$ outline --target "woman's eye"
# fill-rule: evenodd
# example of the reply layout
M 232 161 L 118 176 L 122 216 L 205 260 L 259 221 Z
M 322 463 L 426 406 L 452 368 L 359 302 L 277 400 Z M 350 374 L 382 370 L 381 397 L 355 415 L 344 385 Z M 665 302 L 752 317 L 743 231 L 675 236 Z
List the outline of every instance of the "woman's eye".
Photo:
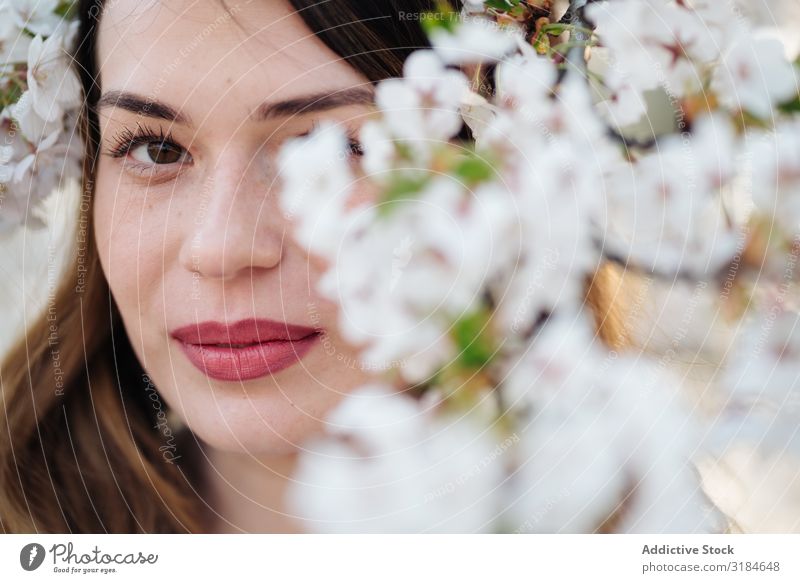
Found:
M 138 162 L 145 164 L 154 164 L 159 165 L 172 164 L 180 162 L 184 155 L 183 149 L 167 142 L 155 141 L 141 144 L 130 149 L 130 153 L 131 157 Z
M 348 149 L 350 154 L 354 156 L 363 156 L 364 153 L 362 144 L 358 140 L 350 139 L 348 145 Z
M 154 129 L 145 125 L 137 124 L 137 129 L 122 128 L 117 135 L 113 136 L 109 148 L 105 154 L 113 158 L 122 160 L 126 169 L 131 172 L 144 177 L 154 177 L 174 168 L 173 164 L 189 164 L 193 161 L 191 154 L 184 148 L 180 146 L 171 133 L 165 133 L 162 128 Z
M 348 157 L 360 157 L 364 155 L 364 151 L 362 143 L 356 138 L 357 132 L 348 131 L 347 136 L 347 142 L 346 151 L 342 153 Z M 300 138 L 307 137 L 320 126 L 315 122 L 309 130 L 299 134 L 295 137 Z

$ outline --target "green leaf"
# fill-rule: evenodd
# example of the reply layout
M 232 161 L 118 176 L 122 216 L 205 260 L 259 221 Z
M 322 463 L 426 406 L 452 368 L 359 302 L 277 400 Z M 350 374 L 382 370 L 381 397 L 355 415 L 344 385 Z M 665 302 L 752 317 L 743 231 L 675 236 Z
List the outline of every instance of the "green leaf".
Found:
M 767 128 L 768 126 L 767 122 L 764 119 L 757 116 L 746 110 L 741 110 L 736 118 L 736 121 L 741 122 L 744 127 L 748 127 Z
M 378 214 L 384 216 L 392 211 L 397 204 L 402 204 L 407 199 L 416 197 L 423 189 L 427 184 L 429 180 L 429 176 L 420 176 L 398 175 L 392 179 L 388 187 L 384 192 L 382 197 L 382 201 L 378 208 Z
M 800 112 L 800 95 L 796 95 L 793 100 L 777 105 L 780 112 L 791 114 Z
M 555 35 L 559 35 L 573 28 L 573 25 L 566 23 L 551 23 L 545 25 L 541 27 L 540 34 L 545 33 Z
M 9 91 L 6 95 L 8 99 L 9 104 L 17 102 L 21 96 L 24 91 L 21 84 L 16 83 L 11 85 L 11 87 Z
M 489 180 L 495 176 L 495 171 L 493 165 L 490 160 L 480 156 L 474 152 L 470 152 L 458 162 L 454 169 L 455 174 L 465 182 L 471 185 Z
M 74 0 L 62 0 L 56 8 L 54 12 L 63 18 L 71 19 L 76 16 L 77 6 L 77 2 Z
M 485 0 L 485 5 L 486 7 L 501 11 L 506 11 L 512 9 L 520 4 L 520 0 Z
M 529 11 L 528 7 L 521 4 L 517 5 L 507 10 L 507 13 L 512 17 L 519 20 L 523 19 L 528 15 Z
M 3 108 L 17 102 L 25 89 L 19 80 L 10 80 L 6 86 L 6 90 L 2 93 L 0 93 L 0 104 Z
M 420 20 L 422 28 L 429 37 L 434 31 L 443 30 L 451 33 L 454 32 L 460 21 L 460 13 L 454 10 L 452 6 L 445 0 L 438 0 L 436 6 L 436 10 L 423 13 Z
M 490 362 L 495 351 L 494 343 L 491 338 L 488 323 L 491 314 L 488 309 L 483 308 L 463 316 L 456 321 L 453 327 L 453 336 L 460 354 L 459 361 L 465 366 L 477 368 L 481 368 Z

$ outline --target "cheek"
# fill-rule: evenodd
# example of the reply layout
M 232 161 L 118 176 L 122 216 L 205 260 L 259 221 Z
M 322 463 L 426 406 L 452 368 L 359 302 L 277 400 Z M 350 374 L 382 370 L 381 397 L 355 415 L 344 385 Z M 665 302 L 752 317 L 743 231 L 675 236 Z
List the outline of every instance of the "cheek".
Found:
M 164 247 L 161 235 L 164 229 L 163 217 L 149 209 L 144 197 L 118 186 L 115 175 L 102 169 L 98 173 L 93 206 L 94 235 L 103 271 L 113 296 L 126 321 L 131 321 L 151 305 L 151 299 L 160 297 L 159 289 L 164 263 L 163 259 Z

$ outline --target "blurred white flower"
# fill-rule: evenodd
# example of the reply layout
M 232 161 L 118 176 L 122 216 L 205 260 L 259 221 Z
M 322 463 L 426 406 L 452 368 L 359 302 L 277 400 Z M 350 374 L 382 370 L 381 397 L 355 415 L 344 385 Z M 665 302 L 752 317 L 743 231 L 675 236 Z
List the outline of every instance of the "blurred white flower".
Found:
M 66 31 L 63 27 L 45 40 L 38 35 L 33 39 L 29 48 L 27 81 L 32 100 L 33 109 L 44 121 L 53 122 L 60 120 L 66 110 L 79 107 L 81 95 L 80 84 L 76 74 L 72 68 L 64 44 Z
M 4 3 L 0 5 L 0 73 L 7 68 L 13 67 L 14 64 L 26 62 L 31 38 L 20 29 L 16 24 L 11 8 L 8 4 Z
M 25 185 L 21 184 L 25 169 L 19 170 L 24 160 L 32 155 L 30 144 L 23 139 L 19 132 L 14 130 L 10 118 L 0 119 L 0 134 L 2 141 L 0 147 L 0 210 L 0 233 L 5 233 L 20 225 L 25 225 L 32 218 L 28 216 L 28 206 Z M 32 217 L 33 222 L 32 226 L 39 227 L 41 222 Z
M 723 104 L 735 110 L 743 109 L 754 115 L 763 119 L 769 119 L 773 116 L 772 106 L 787 101 L 798 94 L 800 88 L 796 71 L 793 65 L 786 59 L 782 43 L 774 38 L 757 38 L 745 37 L 740 39 L 726 51 L 719 66 L 715 69 L 711 87 Z
M 529 56 L 515 55 L 498 63 L 496 71 L 497 100 L 499 104 L 506 105 L 512 107 L 532 122 L 540 118 L 542 112 L 552 106 L 549 100 L 552 94 L 558 74 L 558 70 L 552 60 L 536 55 Z
M 594 239 L 595 226 L 600 223 L 606 205 L 602 185 L 604 172 L 619 161 L 619 154 L 606 138 L 603 127 L 594 114 L 587 92 L 576 77 L 567 76 L 552 98 L 540 98 L 538 106 L 532 108 L 511 100 L 515 104 L 499 113 L 481 136 L 480 145 L 502 160 L 500 175 L 515 197 L 515 230 L 509 233 L 514 263 L 498 261 L 498 267 L 505 270 L 505 277 L 493 283 L 494 296 L 500 298 L 497 308 L 500 324 L 506 333 L 525 333 L 543 312 L 549 312 L 559 306 L 577 306 L 584 302 L 584 278 L 596 270 L 600 262 L 600 251 Z
M 800 418 L 800 374 L 797 363 L 800 358 L 800 306 L 797 299 L 797 284 L 783 282 L 776 285 L 760 285 L 760 293 L 755 294 L 756 309 L 747 314 L 737 328 L 733 346 L 727 355 L 718 385 L 721 389 L 718 399 L 720 411 L 709 434 L 707 449 L 720 455 L 733 444 L 747 443 L 755 445 L 762 453 L 795 454 L 800 450 L 800 433 L 797 429 Z
M 496 107 L 485 98 L 477 93 L 472 92 L 468 92 L 462 101 L 460 108 L 460 112 L 465 124 L 468 126 L 474 139 L 478 140 L 483 131 L 494 118 L 496 114 Z
M 55 31 L 62 21 L 61 17 L 54 12 L 58 5 L 58 0 L 6 0 L 8 10 L 9 10 L 15 26 L 20 29 L 26 29 L 36 35 L 47 36 L 51 35 Z
M 751 33 L 753 22 L 747 18 L 745 12 L 748 7 L 753 7 L 758 3 L 751 0 L 734 0 L 730 2 L 720 2 L 716 0 L 692 0 L 691 4 L 683 4 L 699 17 L 706 27 L 710 37 L 717 46 L 722 50 L 731 45 L 735 40 Z M 673 0 L 668 0 L 676 4 L 682 4 Z
M 796 33 L 800 20 L 800 5 L 794 0 L 735 0 L 735 8 L 747 17 L 747 23 L 759 34 L 771 35 L 781 39 L 787 50 L 787 58 L 794 61 L 800 52 L 800 37 Z M 713 6 L 718 6 L 722 4 L 713 0 L 703 0 Z
M 616 128 L 621 128 L 635 123 L 641 120 L 648 110 L 642 92 L 628 85 L 623 84 L 608 98 L 598 103 L 598 111 L 610 125 Z
M 2 196 L 2 212 L 0 212 L 0 231 L 5 231 L 20 225 L 36 228 L 44 227 L 44 223 L 34 212 L 45 198 L 66 181 L 80 177 L 80 161 L 82 154 L 82 142 L 77 134 L 68 135 L 57 132 L 51 134 L 35 148 L 25 140 L 13 124 L 12 120 L 6 116 L 0 119 L 0 136 L 2 140 L 0 147 L 0 192 Z
M 750 137 L 749 156 L 752 166 L 750 187 L 756 207 L 763 216 L 781 229 L 783 238 L 790 239 L 800 234 L 800 171 L 800 118 L 778 123 L 774 132 L 760 132 Z
M 380 118 L 366 123 L 361 131 L 363 180 L 379 191 L 366 205 L 351 205 L 348 193 L 355 174 L 340 153 L 347 147 L 343 131 L 324 127 L 281 152 L 284 211 L 297 221 L 298 239 L 331 264 L 318 283 L 319 294 L 340 304 L 339 327 L 344 339 L 363 348 L 359 357 L 373 369 L 392 369 L 392 384 L 429 383 L 428 397 L 417 402 L 384 385 L 372 385 L 347 398 L 330 417 L 328 435 L 312 441 L 291 502 L 316 530 L 325 532 L 524 531 L 717 532 L 725 525 L 706 497 L 692 463 L 709 446 L 717 454 L 737 422 L 737 435 L 800 446 L 795 430 L 798 407 L 781 407 L 797 396 L 791 364 L 800 360 L 792 319 L 779 320 L 767 356 L 742 372 L 737 361 L 727 374 L 739 374 L 722 422 L 701 428 L 681 394 L 681 383 L 647 355 L 608 351 L 586 299 L 587 281 L 608 257 L 663 277 L 703 281 L 737 258 L 749 209 L 725 208 L 749 180 L 758 212 L 776 216 L 781 235 L 771 254 L 775 258 L 800 228 L 800 207 L 795 201 L 800 181 L 800 128 L 790 112 L 774 108 L 795 95 L 794 72 L 770 43 L 756 38 L 734 8 L 705 0 L 623 0 L 590 4 L 586 10 L 596 23 L 607 68 L 597 73 L 607 101 L 595 104 L 586 79 L 576 70 L 561 71 L 512 31 L 469 17 L 451 32 L 442 28 L 433 33 L 433 48 L 410 55 L 401 78 L 382 81 L 375 92 Z M 624 149 L 608 130 L 642 120 L 645 92 L 664 89 L 689 131 L 660 135 L 653 144 Z M 486 393 L 498 397 L 457 419 L 440 414 L 456 406 L 445 380 L 462 377 L 487 384 Z M 472 473 L 476 459 L 490 459 L 497 439 L 484 431 L 502 412 L 516 439 L 501 460 Z M 470 92 L 466 77 L 448 64 L 496 63 L 493 91 Z M 735 414 L 765 378 L 771 381 L 758 405 L 769 414 L 751 420 Z M 775 121 L 775 132 L 748 133 L 757 120 L 740 116 L 734 98 L 752 115 Z M 746 74 L 753 65 L 764 66 L 766 92 Z M 724 108 L 713 100 L 696 107 L 711 82 Z M 474 145 L 458 141 L 463 122 L 474 132 Z M 708 317 L 690 334 L 706 342 Z M 465 332 L 478 341 L 474 353 L 465 347 Z M 730 76 L 713 70 L 719 63 L 737 70 Z
M 384 450 L 402 447 L 418 437 L 424 431 L 425 413 L 417 405 L 413 399 L 394 391 L 388 386 L 378 383 L 363 386 L 348 395 L 325 419 L 330 434 L 340 437 L 353 437 L 364 441 L 377 450 Z
M 465 19 L 456 27 L 455 31 L 450 31 L 444 28 L 437 28 L 430 34 L 430 39 L 435 51 L 446 62 L 450 64 L 462 64 L 495 61 L 508 54 L 515 49 L 523 38 L 522 30 L 506 26 L 500 26 L 492 20 L 478 16 L 469 16 L 465 15 Z
M 494 185 L 477 187 L 471 194 L 453 177 L 434 177 L 406 201 L 389 203 L 394 207 L 377 220 L 366 210 L 344 238 L 335 258 L 335 267 L 320 279 L 319 292 L 341 304 L 341 328 L 346 338 L 355 343 L 369 342 L 363 357 L 369 361 L 393 362 L 402 360 L 404 376 L 411 381 L 424 379 L 454 357 L 454 347 L 447 332 L 452 321 L 477 306 L 487 281 L 496 275 L 497 266 L 510 255 L 508 236 L 517 218 L 509 193 Z
M 746 316 L 736 335 L 736 346 L 728 358 L 722 385 L 730 393 L 752 400 L 766 400 L 781 406 L 785 404 L 800 405 L 800 370 L 797 365 L 800 360 L 800 313 L 786 305 L 792 300 L 791 296 L 784 299 L 784 294 L 777 290 L 773 299 Z
M 592 532 L 616 514 L 616 532 L 716 532 L 722 528 L 721 517 L 706 499 L 692 464 L 702 438 L 679 393 L 679 382 L 659 369 L 633 357 L 604 351 L 593 338 L 586 314 L 561 314 L 548 321 L 532 348 L 517 359 L 509 358 L 509 376 L 503 388 L 508 390 L 510 406 L 519 413 L 518 425 L 524 427 L 517 456 L 518 469 L 512 474 L 506 498 L 509 502 L 504 519 L 513 529 L 525 532 Z
M 346 219 L 347 200 L 351 193 L 353 177 L 348 161 L 348 139 L 345 131 L 341 126 L 330 123 L 322 123 L 307 136 L 289 141 L 281 150 L 278 156 L 278 167 L 282 185 L 280 200 L 285 216 L 297 222 L 295 237 L 312 252 L 322 254 L 337 250 L 338 242 L 347 228 Z
M 610 58 L 608 72 L 603 81 L 614 92 L 626 86 L 638 90 L 645 90 L 663 87 L 671 94 L 680 97 L 703 89 L 706 70 L 718 56 L 723 38 L 722 30 L 711 26 L 696 12 L 687 6 L 659 0 L 623 0 L 611 2 L 599 2 L 586 5 L 586 15 L 597 25 L 597 33 Z
M 497 496 L 504 474 L 502 440 L 491 435 L 489 425 L 469 414 L 457 418 L 432 415 L 411 398 L 395 393 L 390 387 L 370 385 L 349 393 L 328 418 L 331 435 L 326 439 L 311 439 L 300 459 L 299 468 L 295 475 L 296 485 L 290 492 L 287 501 L 294 514 L 312 531 L 338 533 L 491 532 L 497 513 Z
M 366 175 L 373 180 L 379 181 L 387 177 L 382 175 L 392 168 L 397 153 L 393 139 L 384 123 L 374 120 L 369 120 L 362 125 L 359 136 L 364 153 L 361 166 Z
M 20 131 L 30 143 L 35 144 L 41 141 L 46 140 L 48 136 L 60 133 L 63 129 L 63 121 L 60 119 L 49 121 L 42 118 L 35 110 L 33 93 L 29 89 L 21 95 L 17 102 L 13 104 L 8 108 L 8 112 L 18 123 Z
M 607 187 L 609 210 L 603 241 L 606 249 L 623 260 L 646 270 L 665 274 L 688 273 L 697 276 L 713 273 L 733 257 L 737 242 L 737 231 L 742 225 L 729 224 L 722 204 L 721 191 L 729 186 L 733 179 L 736 161 L 733 129 L 728 119 L 721 116 L 698 120 L 693 134 L 681 137 L 671 136 L 661 142 L 657 151 L 646 154 L 632 164 L 624 163 L 608 173 Z
M 433 51 L 425 50 L 412 53 L 405 62 L 403 79 L 388 79 L 378 85 L 376 92 L 376 103 L 384 116 L 384 122 L 392 134 L 399 139 L 413 142 L 414 147 L 426 149 L 441 141 L 448 140 L 458 132 L 462 125 L 459 107 L 468 87 L 466 77 L 460 72 L 446 68 Z
M 464 0 L 464 8 L 467 13 L 479 13 L 485 11 L 485 4 L 484 0 Z

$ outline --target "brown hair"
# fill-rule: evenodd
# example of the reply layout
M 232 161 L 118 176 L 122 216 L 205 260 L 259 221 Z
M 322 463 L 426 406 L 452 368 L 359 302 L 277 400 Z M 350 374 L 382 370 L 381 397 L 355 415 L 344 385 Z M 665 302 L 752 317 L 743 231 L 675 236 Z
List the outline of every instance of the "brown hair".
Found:
M 100 97 L 94 49 L 103 1 L 79 0 L 80 27 L 73 55 L 85 94 L 79 127 L 86 146 L 78 222 L 71 233 L 74 244 L 70 262 L 51 302 L 7 354 L 0 367 L 4 414 L 0 418 L 0 442 L 0 525 L 6 533 L 91 533 L 95 532 L 134 533 L 203 532 L 207 527 L 205 505 L 196 489 L 191 455 L 170 464 L 162 454 L 156 407 L 146 389 L 149 381 L 129 342 L 100 265 L 92 227 L 93 182 L 100 134 L 94 107 Z M 411 51 L 428 43 L 417 21 L 403 19 L 400 15 L 433 10 L 434 0 L 397 0 L 376 3 L 359 0 L 317 3 L 313 0 L 291 0 L 309 27 L 334 51 L 373 81 L 400 74 L 403 61 Z M 599 336 L 615 347 L 625 343 L 615 295 L 621 287 L 616 268 L 604 265 L 587 285 L 587 300 L 597 318 Z

